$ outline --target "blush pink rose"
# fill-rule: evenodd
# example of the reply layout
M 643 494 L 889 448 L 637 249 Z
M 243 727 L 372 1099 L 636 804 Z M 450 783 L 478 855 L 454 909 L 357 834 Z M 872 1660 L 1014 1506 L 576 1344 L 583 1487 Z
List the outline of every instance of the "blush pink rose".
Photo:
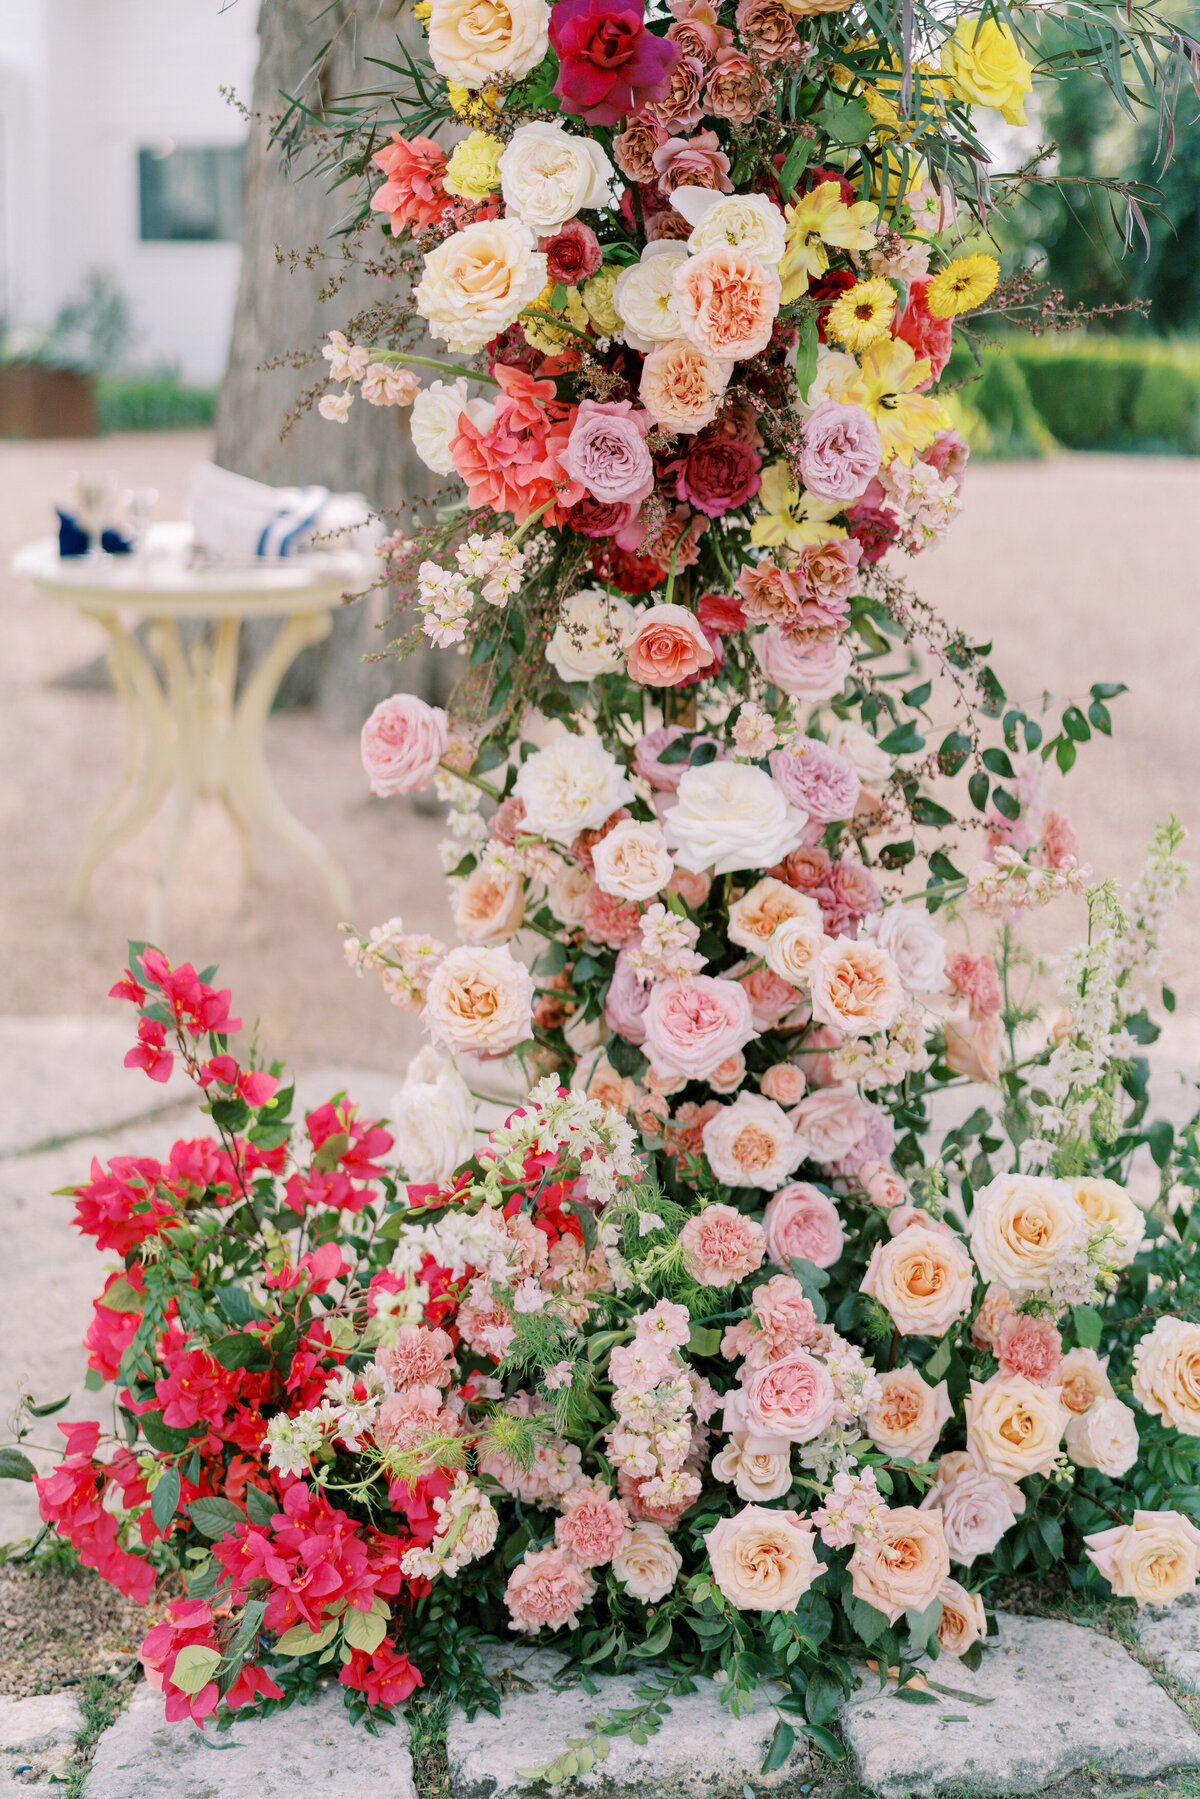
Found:
M 896 1208 L 911 1205 L 911 1195 L 907 1184 L 885 1161 L 866 1161 L 859 1167 L 858 1178 L 871 1204 L 884 1211 L 893 1212 Z
M 774 624 L 784 627 L 795 623 L 798 616 L 800 595 L 793 575 L 780 569 L 771 561 L 765 560 L 757 564 L 747 565 L 740 570 L 735 582 L 735 590 L 741 598 L 745 619 L 756 624 Z
M 760 1266 L 765 1254 L 765 1240 L 762 1227 L 725 1204 L 712 1204 L 685 1222 L 678 1239 L 688 1273 L 703 1286 L 723 1287 L 741 1280 Z
M 819 1329 L 813 1306 L 806 1296 L 800 1283 L 790 1274 L 778 1274 L 752 1291 L 752 1308 L 761 1328 L 751 1336 L 749 1351 L 753 1366 L 768 1360 L 778 1361 L 813 1343 Z
M 831 1267 L 841 1256 L 844 1244 L 843 1227 L 835 1205 L 828 1196 L 809 1183 L 795 1182 L 781 1189 L 768 1203 L 763 1219 L 768 1255 L 776 1266 L 787 1270 L 794 1255 L 821 1268 Z
M 858 572 L 862 554 L 862 546 L 855 538 L 845 538 L 807 546 L 800 551 L 794 576 L 801 598 L 822 608 L 831 618 L 839 621 L 845 618 L 849 601 L 859 586 Z
M 833 697 L 841 692 L 852 669 L 852 657 L 845 645 L 837 641 L 820 641 L 805 643 L 788 635 L 778 625 L 771 625 L 751 639 L 751 650 L 765 678 L 785 693 L 815 704 Z
M 742 1091 L 732 1105 L 720 1107 L 702 1128 L 703 1149 L 716 1179 L 732 1187 L 751 1186 L 774 1191 L 794 1172 L 803 1155 L 789 1116 L 767 1098 Z
M 781 287 L 778 275 L 751 252 L 726 245 L 699 252 L 680 263 L 673 276 L 673 288 L 682 334 L 711 356 L 737 361 L 760 354 L 769 345 L 780 302 Z
M 804 424 L 804 446 L 798 463 L 804 486 L 821 500 L 846 502 L 859 498 L 878 472 L 882 457 L 882 441 L 874 422 L 862 408 L 829 400 L 818 405 Z
M 638 619 L 634 636 L 627 650 L 627 670 L 630 678 L 642 686 L 673 687 L 688 681 L 713 664 L 715 657 L 706 635 L 695 616 L 684 607 L 673 603 L 650 606 Z
M 794 1106 L 803 1098 L 807 1087 L 805 1075 L 797 1065 L 790 1063 L 779 1063 L 771 1066 L 759 1077 L 760 1090 L 765 1097 L 786 1108 Z
M 592 1568 L 610 1563 L 626 1544 L 630 1533 L 629 1513 L 619 1499 L 613 1499 L 609 1487 L 583 1482 L 569 1491 L 562 1499 L 562 1514 L 555 1522 L 555 1541 L 581 1568 Z
M 645 1052 L 657 1074 L 691 1079 L 703 1079 L 756 1036 L 749 997 L 738 983 L 710 976 L 698 975 L 687 978 L 662 981 L 654 985 L 644 1016 Z
M 864 1134 L 867 1122 L 866 1106 L 853 1087 L 834 1084 L 810 1093 L 795 1110 L 793 1123 L 807 1158 L 823 1164 L 835 1163 L 852 1150 Z
M 851 761 L 816 738 L 798 737 L 787 748 L 774 751 L 769 758 L 770 773 L 791 803 L 821 824 L 849 819 L 853 816 L 861 790 L 860 779 Z
M 531 1634 L 538 1634 L 543 1627 L 553 1630 L 577 1624 L 580 1611 L 596 1591 L 596 1583 L 562 1548 L 556 1547 L 537 1551 L 528 1550 L 509 1578 L 505 1594 L 513 1628 Z
M 744 1384 L 743 1413 L 746 1429 L 754 1436 L 804 1443 L 820 1435 L 832 1422 L 837 1398 L 834 1383 L 824 1364 L 804 1351 L 798 1351 L 748 1374 Z
M 832 936 L 848 935 L 861 920 L 882 908 L 882 895 L 873 875 L 860 863 L 842 860 L 832 867 L 827 881 L 814 893 L 821 907 L 826 934 Z
M 675 893 L 689 910 L 697 910 L 705 904 L 711 889 L 712 877 L 707 871 L 691 871 L 677 866 L 667 888 L 668 894 Z
M 658 187 L 661 194 L 668 197 L 677 187 L 697 187 L 731 193 L 733 186 L 730 177 L 730 159 L 722 150 L 716 132 L 700 132 L 692 139 L 672 137 L 661 143 L 653 150 L 651 159 L 658 176 Z
M 756 1030 L 761 1032 L 773 1029 L 800 1003 L 801 997 L 798 990 L 764 964 L 760 964 L 745 973 L 740 972 L 743 965 L 739 964 L 731 973 L 737 976 L 738 983 L 748 997 Z
M 378 703 L 362 727 L 360 743 L 362 761 L 373 793 L 382 797 L 413 792 L 428 786 L 435 777 L 449 741 L 447 717 L 444 709 L 432 707 L 415 695 L 401 692 Z
M 564 468 L 598 501 L 605 504 L 625 503 L 638 504 L 651 493 L 654 483 L 654 467 L 645 439 L 651 423 L 648 413 L 634 408 L 631 400 L 600 402 L 584 400 L 578 408 L 563 457 Z

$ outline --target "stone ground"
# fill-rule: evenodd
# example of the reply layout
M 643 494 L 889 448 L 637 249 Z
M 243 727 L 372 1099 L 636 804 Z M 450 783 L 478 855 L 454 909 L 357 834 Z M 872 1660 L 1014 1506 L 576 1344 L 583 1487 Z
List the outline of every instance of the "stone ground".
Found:
M 44 528 L 75 467 L 97 458 L 74 444 L 0 445 L 0 475 L 11 502 L 0 515 L 0 818 L 7 852 L 0 867 L 0 1223 L 7 1256 L 6 1303 L 0 1307 L 0 1413 L 25 1389 L 46 1400 L 73 1391 L 72 1415 L 100 1415 L 101 1397 L 83 1393 L 80 1340 L 104 1261 L 66 1228 L 70 1207 L 54 1190 L 77 1180 L 93 1154 L 158 1153 L 193 1127 L 189 1095 L 122 1069 L 128 1016 L 105 998 L 129 936 L 139 936 L 157 836 L 152 826 L 100 870 L 82 917 L 65 914 L 65 883 L 86 820 L 114 783 L 123 752 L 119 708 L 110 692 L 61 684 L 103 647 L 98 626 L 38 602 L 6 570 L 12 549 Z M 1096 869 L 1131 879 L 1154 821 L 1173 807 L 1193 822 L 1200 714 L 1194 704 L 1200 648 L 1189 614 L 1195 586 L 1184 530 L 1200 499 L 1200 463 L 1071 457 L 972 470 L 968 506 L 952 538 L 919 565 L 921 593 L 977 639 L 996 639 L 995 668 L 1028 705 L 1015 674 L 1029 669 L 1057 693 L 1081 698 L 1092 679 L 1124 679 L 1133 691 L 1113 706 L 1117 736 L 1086 751 L 1063 796 Z M 109 1730 L 112 1702 L 81 1677 L 103 1668 L 120 1684 L 136 1642 L 135 1621 L 94 1602 L 91 1576 L 73 1599 L 12 1568 L 0 1579 L 0 1690 L 26 1695 L 36 1680 L 77 1691 L 0 1702 L 0 1797 L 63 1773 L 71 1799 L 132 1799 L 173 1786 L 180 1799 L 249 1799 L 306 1788 L 317 1799 L 410 1799 L 413 1774 L 401 1730 L 375 1740 L 347 1731 L 337 1694 L 310 1710 L 240 1727 L 211 1749 L 192 1731 L 166 1727 L 144 1687 Z M 953 1674 L 936 1708 L 860 1693 L 842 1714 L 858 1777 L 885 1794 L 1035 1792 L 1200 1799 L 1196 1752 L 1182 1711 L 1110 1640 L 1014 1618 L 975 1677 Z M 347 974 L 325 899 L 283 849 L 266 846 L 261 873 L 246 887 L 231 830 L 215 812 L 200 819 L 176 889 L 164 946 L 173 957 L 217 962 L 266 1049 L 298 1067 L 309 1103 L 342 1086 L 382 1112 L 418 1036 L 412 1021 Z M 412 928 L 448 933 L 433 819 L 365 796 L 355 742 L 295 713 L 271 719 L 267 747 L 282 794 L 345 861 L 363 925 L 400 911 Z M 765 1711 L 732 1734 L 704 1692 L 644 1751 L 619 1741 L 597 1793 L 758 1793 Z M 498 1736 L 492 1719 L 452 1722 L 447 1753 L 425 1741 L 418 1757 L 424 1799 L 487 1799 L 514 1790 L 504 1770 L 555 1753 L 579 1703 L 517 1690 Z M 1171 980 L 1180 1002 L 1168 1042 L 1163 1097 L 1178 1118 L 1187 1104 L 1178 1078 L 1200 1055 L 1200 884 L 1174 930 Z M 202 433 L 108 439 L 100 456 L 125 482 L 159 487 L 162 517 L 178 511 L 191 463 L 209 449 Z M 1200 1609 L 1142 1622 L 1140 1656 L 1153 1658 L 1169 1689 L 1200 1684 Z M 803 1758 L 784 1770 L 783 1788 L 817 1799 L 861 1799 L 868 1786 Z M 26 1535 L 37 1523 L 28 1487 L 0 1483 L 0 1545 Z M 32 1603 L 67 1620 L 24 1656 L 11 1637 Z M 1080 918 L 1068 906 L 1046 920 L 1046 949 L 1078 935 Z M 83 1785 L 73 1744 L 81 1731 L 95 1762 Z

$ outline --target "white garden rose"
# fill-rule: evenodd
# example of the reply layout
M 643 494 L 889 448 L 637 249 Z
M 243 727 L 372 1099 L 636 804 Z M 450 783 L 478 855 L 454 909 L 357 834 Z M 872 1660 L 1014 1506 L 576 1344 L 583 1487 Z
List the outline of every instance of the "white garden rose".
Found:
M 658 344 L 670 342 L 682 335 L 673 289 L 674 272 L 688 257 L 687 245 L 674 240 L 659 240 L 646 246 L 639 262 L 623 269 L 615 284 L 612 297 L 614 308 L 623 325 L 625 343 L 646 355 Z
M 710 869 L 715 875 L 777 864 L 799 845 L 806 821 L 805 815 L 790 805 L 768 773 L 750 764 L 720 761 L 685 771 L 680 781 L 675 804 L 663 817 L 668 844 L 676 851 L 677 864 L 695 874 Z
M 531 1036 L 534 984 L 528 969 L 514 958 L 507 946 L 489 948 L 463 945 L 451 950 L 436 968 L 430 980 L 422 1017 L 432 1037 L 454 1051 L 503 1055 Z
M 601 674 L 611 672 L 623 666 L 625 651 L 636 629 L 637 613 L 627 600 L 598 589 L 582 589 L 563 603 L 555 631 L 546 647 L 546 657 L 565 682 L 587 681 Z
M 1050 1475 L 1056 1461 L 1062 1436 L 1071 1415 L 1062 1404 L 1058 1387 L 1038 1386 L 1021 1374 L 995 1374 L 984 1384 L 973 1380 L 964 1404 L 968 1447 L 976 1463 L 992 1474 L 1018 1480 L 1032 1474 Z
M 546 0 L 433 0 L 427 26 L 430 55 L 436 69 L 447 81 L 471 89 L 483 88 L 497 77 L 517 78 L 540 64 L 548 47 L 549 6 Z
M 434 472 L 445 475 L 455 474 L 456 469 L 449 445 L 458 432 L 460 415 L 465 412 L 477 429 L 485 433 L 494 421 L 495 406 L 484 399 L 468 397 L 468 381 L 460 377 L 451 384 L 437 379 L 415 397 L 410 416 L 410 429 L 413 446 L 423 463 Z
M 423 273 L 415 294 L 416 311 L 428 322 L 431 334 L 444 340 L 452 351 L 474 353 L 511 324 L 547 284 L 547 263 L 531 231 L 517 219 L 503 218 L 469 224 L 425 256 Z
M 1011 1173 L 999 1175 L 975 1196 L 970 1233 L 971 1252 L 984 1280 L 1004 1286 L 1014 1299 L 1045 1288 L 1056 1261 L 1067 1251 L 1086 1243 L 1088 1232 L 1085 1218 L 1065 1180 Z
M 801 1161 L 804 1152 L 788 1117 L 777 1104 L 759 1095 L 742 1092 L 731 1106 L 723 1107 L 702 1126 L 703 1149 L 715 1179 L 732 1187 L 757 1187 L 773 1192 L 785 1183 Z
M 1145 1215 L 1123 1186 L 1112 1180 L 1089 1176 L 1071 1179 L 1067 1183 L 1092 1232 L 1108 1227 L 1112 1233 L 1104 1246 L 1104 1258 L 1112 1268 L 1122 1269 L 1131 1265 L 1145 1236 Z
M 892 774 L 894 764 L 892 757 L 882 750 L 876 738 L 863 725 L 851 720 L 834 718 L 828 724 L 825 734 L 829 747 L 850 761 L 864 789 L 875 792 L 884 787 Z
M 713 1477 L 722 1482 L 732 1483 L 738 1496 L 749 1503 L 763 1503 L 782 1496 L 791 1487 L 790 1445 L 779 1449 L 749 1448 L 751 1442 L 758 1444 L 761 1440 L 750 1438 L 746 1432 L 733 1432 L 723 1449 L 713 1456 L 711 1466 Z
M 1115 1397 L 1098 1399 L 1083 1415 L 1070 1413 L 1065 1434 L 1066 1452 L 1076 1466 L 1095 1468 L 1111 1478 L 1120 1477 L 1135 1465 L 1139 1452 L 1139 1441 L 1135 1415 L 1131 1408 Z
M 1142 1407 L 1153 1415 L 1161 1417 L 1178 1431 L 1193 1437 L 1200 1436 L 1200 1325 L 1170 1316 L 1159 1318 L 1152 1331 L 1140 1340 L 1134 1349 L 1133 1393 Z
M 612 189 L 614 170 L 600 143 L 589 137 L 573 134 L 554 122 L 537 122 L 519 126 L 498 161 L 502 192 L 508 213 L 514 214 L 539 235 L 551 235 L 581 211 L 616 204 Z
M 619 764 L 598 738 L 563 734 L 527 758 L 518 772 L 513 794 L 525 804 L 524 829 L 568 846 L 582 831 L 599 827 L 611 814 L 635 796 L 633 786 Z
M 634 1524 L 624 1546 L 613 1560 L 612 1571 L 629 1596 L 646 1604 L 655 1604 L 666 1598 L 674 1586 L 682 1567 L 682 1557 L 674 1547 L 665 1528 L 655 1522 L 639 1521 Z
M 946 942 L 924 906 L 897 903 L 867 920 L 864 933 L 890 954 L 904 988 L 913 995 L 925 995 L 941 991 L 945 986 Z
M 626 901 L 645 901 L 651 899 L 665 887 L 675 871 L 660 826 L 631 819 L 620 821 L 591 851 L 596 882 L 602 891 Z
M 766 265 L 774 267 L 782 257 L 785 245 L 785 221 L 778 207 L 763 194 L 721 194 L 709 189 L 680 186 L 671 195 L 672 206 L 694 227 L 687 246 L 692 253 L 726 246 L 746 250 L 756 255 Z
M 474 1152 L 474 1101 L 465 1083 L 451 1063 L 428 1045 L 410 1063 L 403 1083 L 393 1103 L 391 1125 L 400 1164 L 410 1181 L 421 1183 L 443 1181 Z
M 572 928 L 581 924 L 588 895 L 594 883 L 591 873 L 581 864 L 573 861 L 566 863 L 549 881 L 547 891 L 547 903 L 554 917 L 562 924 Z

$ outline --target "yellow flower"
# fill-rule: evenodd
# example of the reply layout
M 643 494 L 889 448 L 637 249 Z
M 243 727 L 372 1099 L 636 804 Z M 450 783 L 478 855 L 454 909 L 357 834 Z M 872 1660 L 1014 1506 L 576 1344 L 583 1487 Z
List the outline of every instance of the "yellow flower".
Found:
M 456 116 L 467 123 L 482 127 L 494 122 L 499 115 L 500 92 L 498 88 L 491 86 L 478 90 L 448 82 L 446 90 L 447 99 Z
M 484 132 L 473 130 L 468 137 L 454 147 L 449 158 L 443 180 L 446 191 L 457 196 L 479 201 L 498 191 L 500 186 L 498 162 L 504 147 L 499 140 Z
M 879 136 L 911 139 L 942 123 L 945 116 L 945 103 L 952 95 L 951 84 L 928 63 L 918 63 L 913 70 L 911 101 L 908 112 L 902 114 L 899 108 L 902 73 L 901 63 L 893 55 L 889 65 L 879 71 L 879 85 L 863 83 L 861 97 L 876 125 Z
M 959 97 L 969 103 L 996 108 L 1010 124 L 1026 124 L 1023 95 L 1032 92 L 1032 70 L 1011 30 L 994 19 L 974 15 L 960 18 L 952 36 L 943 43 L 940 63 Z
M 852 353 L 862 351 L 888 333 L 895 308 L 895 291 L 885 278 L 877 277 L 857 282 L 855 286 L 842 292 L 826 314 L 826 336 L 845 344 Z
M 980 253 L 953 260 L 930 281 L 926 293 L 927 310 L 935 317 L 949 318 L 977 307 L 994 291 L 999 275 L 999 265 L 994 257 Z
M 916 390 L 930 378 L 931 366 L 928 358 L 917 360 L 911 347 L 904 340 L 890 339 L 873 346 L 863 354 L 861 365 L 861 395 L 854 398 L 875 421 L 883 443 L 885 464 L 897 457 L 908 466 L 916 453 L 923 452 L 950 423 L 940 402 Z
M 874 247 L 877 208 L 869 201 L 844 204 L 838 182 L 822 182 L 785 210 L 788 223 L 786 249 L 778 270 L 782 285 L 781 304 L 788 304 L 807 291 L 810 279 L 818 277 L 830 266 L 827 246 L 860 251 Z
M 432 0 L 417 0 L 413 7 L 414 16 L 423 21 L 428 21 L 432 11 Z
M 588 314 L 575 287 L 565 288 L 566 302 L 556 313 L 552 305 L 555 283 L 547 282 L 546 286 L 519 318 L 527 343 L 548 355 L 561 354 L 574 340 L 572 331 L 563 329 L 558 322 L 562 317 L 579 332 L 587 332 Z
M 820 502 L 792 482 L 786 462 L 778 461 L 768 466 L 764 473 L 758 498 L 759 514 L 751 528 L 752 543 L 762 547 L 785 545 L 795 551 L 806 546 L 846 537 L 845 528 L 828 523 L 843 508 L 842 504 Z
M 582 290 L 582 300 L 592 324 L 600 335 L 607 337 L 620 336 L 623 328 L 622 323 L 613 306 L 612 299 L 613 290 L 621 272 L 621 266 L 609 263 L 601 267 L 597 274 L 586 282 Z

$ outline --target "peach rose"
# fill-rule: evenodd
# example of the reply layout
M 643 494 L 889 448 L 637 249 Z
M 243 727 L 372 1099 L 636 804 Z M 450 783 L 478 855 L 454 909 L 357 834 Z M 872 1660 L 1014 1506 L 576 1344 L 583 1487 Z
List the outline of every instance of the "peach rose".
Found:
M 955 1452 L 940 1459 L 937 1482 L 921 1502 L 921 1510 L 937 1506 L 942 1509 L 943 1527 L 951 1559 L 968 1567 L 977 1556 L 990 1554 L 1026 1507 L 1023 1493 L 1013 1482 L 978 1468 L 964 1452 Z
M 665 430 L 687 435 L 700 431 L 714 420 L 721 405 L 733 366 L 731 361 L 714 358 L 682 337 L 653 349 L 644 361 L 639 390 L 640 403 L 654 421 Z
M 687 1272 L 703 1286 L 724 1287 L 742 1279 L 760 1266 L 765 1254 L 765 1237 L 761 1226 L 725 1204 L 713 1204 L 688 1219 L 680 1230 L 678 1239 Z
M 814 1553 L 812 1527 L 795 1512 L 748 1505 L 736 1518 L 722 1518 L 705 1537 L 714 1580 L 724 1597 L 740 1610 L 792 1612 L 803 1595 L 825 1571 Z
M 1070 1413 L 1066 1427 L 1065 1444 L 1069 1459 L 1077 1466 L 1095 1468 L 1111 1478 L 1117 1478 L 1130 1470 L 1138 1460 L 1139 1442 L 1135 1416 L 1132 1409 L 1115 1397 L 1098 1399 L 1083 1415 Z
M 549 7 L 544 0 L 494 0 L 487 5 L 478 0 L 434 0 L 427 28 L 431 58 L 437 71 L 448 81 L 473 89 L 486 86 L 498 76 L 513 78 L 525 74 L 543 59 L 548 42 Z
M 447 715 L 443 709 L 431 707 L 414 694 L 399 693 L 378 703 L 362 727 L 360 746 L 362 762 L 373 793 L 383 797 L 414 792 L 431 784 L 448 746 Z
M 832 1423 L 838 1395 L 824 1363 L 800 1349 L 757 1368 L 743 1367 L 744 1392 L 726 1395 L 725 1427 L 749 1431 L 752 1441 L 809 1443 Z
M 715 661 L 714 654 L 696 618 L 684 607 L 673 603 L 653 605 L 640 615 L 627 650 L 627 671 L 631 679 L 643 686 L 672 687 L 691 680 Z
M 1126 1190 L 1114 1181 L 1092 1176 L 1068 1180 L 1067 1184 L 1092 1231 L 1109 1228 L 1111 1234 L 1105 1247 L 1105 1258 L 1113 1268 L 1126 1268 L 1134 1259 L 1145 1235 L 1145 1215 Z
M 766 876 L 730 905 L 726 933 L 730 941 L 740 947 L 761 953 L 778 925 L 786 919 L 800 918 L 820 927 L 820 908 L 817 902 L 774 877 Z
M 547 891 L 547 903 L 555 918 L 562 924 L 572 927 L 581 924 L 588 895 L 593 885 L 593 879 L 587 869 L 575 863 L 568 863 L 550 880 Z
M 745 1432 L 734 1432 L 725 1447 L 712 1458 L 711 1469 L 714 1478 L 722 1482 L 732 1483 L 738 1496 L 748 1503 L 766 1502 L 783 1496 L 791 1486 L 790 1452 L 786 1450 L 751 1449 L 746 1446 L 751 1440 Z
M 666 1529 L 660 1524 L 648 1520 L 635 1523 L 625 1545 L 613 1561 L 613 1573 L 629 1596 L 646 1605 L 658 1603 L 670 1593 L 682 1568 L 682 1557 L 672 1544 Z
M 780 303 L 781 286 L 777 273 L 762 263 L 754 253 L 726 245 L 704 250 L 680 263 L 673 274 L 673 289 L 682 335 L 712 357 L 733 360 L 759 355 L 769 344 Z
M 554 1630 L 567 1626 L 573 1628 L 579 1623 L 579 1613 L 596 1592 L 596 1582 L 558 1546 L 538 1551 L 528 1550 L 509 1578 L 504 1598 L 510 1613 L 510 1628 L 535 1635 L 544 1627 Z
M 891 1168 L 881 1161 L 872 1161 L 861 1164 L 857 1176 L 871 1204 L 884 1211 L 890 1211 L 911 1202 L 910 1190 L 902 1178 Z
M 944 1020 L 945 1060 L 951 1070 L 972 1080 L 994 1085 L 999 1079 L 1004 1039 L 1004 1028 L 999 1014 L 989 1014 L 977 1019 L 969 1016 L 958 1018 L 948 1017 Z
M 1134 1598 L 1139 1610 L 1145 1605 L 1167 1606 L 1195 1587 L 1200 1573 L 1200 1532 L 1188 1517 L 1173 1511 L 1134 1511 L 1132 1525 L 1117 1526 L 1084 1537 L 1089 1558 L 1109 1583 L 1115 1596 Z
M 765 961 L 772 972 L 798 990 L 808 990 L 828 943 L 821 922 L 801 914 L 780 920 L 762 950 Z
M 792 1063 L 777 1063 L 768 1068 L 760 1077 L 759 1084 L 762 1095 L 784 1108 L 788 1108 L 797 1104 L 803 1097 L 806 1089 L 806 1079 L 801 1069 Z
M 971 1339 L 975 1347 L 995 1351 L 998 1345 L 1000 1332 L 1006 1319 L 1012 1316 L 1015 1310 L 1011 1296 L 1005 1287 L 992 1283 L 988 1287 L 978 1313 L 972 1324 Z
M 790 1266 L 790 1257 L 798 1257 L 824 1269 L 833 1266 L 841 1256 L 844 1244 L 842 1221 L 831 1198 L 810 1183 L 798 1182 L 784 1186 L 768 1203 L 762 1219 L 768 1255 L 775 1265 L 786 1271 Z
M 859 1290 L 880 1301 L 902 1334 L 941 1337 L 971 1309 L 974 1281 L 970 1260 L 963 1245 L 952 1234 L 913 1224 L 886 1243 L 876 1244 Z
M 592 855 L 596 884 L 606 893 L 630 901 L 646 901 L 657 895 L 672 877 L 673 864 L 660 827 L 629 818 L 622 821 L 593 848 Z
M 909 1505 L 881 1511 L 875 1535 L 859 1541 L 849 1562 L 854 1596 L 883 1613 L 892 1624 L 907 1610 L 926 1611 L 933 1602 L 950 1573 L 949 1555 L 943 1530 L 941 1511 L 935 1508 L 923 1512 Z
M 733 1187 L 751 1186 L 776 1190 L 795 1170 L 803 1154 L 788 1116 L 769 1099 L 742 1091 L 731 1106 L 723 1107 L 703 1126 L 702 1137 L 704 1151 L 715 1179 Z
M 1141 1338 L 1134 1350 L 1133 1393 L 1146 1411 L 1163 1419 L 1181 1433 L 1200 1437 L 1200 1325 L 1168 1316 L 1158 1319 L 1152 1332 Z
M 454 896 L 454 918 L 459 934 L 468 944 L 477 945 L 496 943 L 513 935 L 522 925 L 525 909 L 524 879 L 521 874 L 485 856 L 458 886 Z
M 909 1363 L 879 1374 L 880 1395 L 867 1412 L 867 1433 L 876 1445 L 892 1454 L 903 1456 L 916 1463 L 928 1461 L 932 1455 L 940 1432 L 953 1413 L 946 1381 L 930 1388 L 915 1366 Z
M 813 1019 L 839 1029 L 846 1037 L 855 1038 L 874 1034 L 890 1027 L 907 1001 L 892 956 L 875 944 L 839 936 L 822 951 L 812 982 Z
M 725 1095 L 735 1093 L 744 1083 L 747 1071 L 746 1059 L 740 1050 L 725 1059 L 709 1072 L 707 1079 L 711 1090 L 718 1094 Z
M 597 1100 L 614 1110 L 624 1112 L 631 1110 L 635 1102 L 635 1084 L 631 1077 L 622 1077 L 601 1051 L 577 1063 L 572 1082 L 572 1090 L 582 1090 L 588 1098 Z
M 1066 1182 L 1046 1177 L 1010 1173 L 997 1176 L 975 1195 L 970 1226 L 970 1248 L 983 1279 L 1003 1285 L 1015 1299 L 1044 1288 L 1056 1261 L 1066 1252 L 1087 1242 L 1086 1222 Z
M 1108 1356 L 1100 1358 L 1095 1350 L 1077 1348 L 1067 1352 L 1060 1365 L 1058 1379 L 1063 1403 L 1072 1414 L 1082 1415 L 1098 1400 L 1116 1397 L 1107 1376 Z
M 1034 1473 L 1048 1475 L 1053 1469 L 1069 1416 L 1056 1387 L 1040 1387 L 1019 1374 L 995 1374 L 986 1382 L 971 1381 L 971 1391 L 964 1402 L 968 1447 L 977 1464 L 987 1472 L 1017 1480 Z
M 981 1595 L 968 1593 L 955 1579 L 949 1578 L 942 1583 L 937 1595 L 942 1601 L 943 1611 L 937 1630 L 938 1643 L 942 1652 L 960 1658 L 977 1642 L 986 1638 L 987 1630 L 986 1613 Z
M 496 948 L 461 946 L 454 949 L 439 963 L 430 980 L 422 1018 L 433 1037 L 448 1048 L 490 1055 L 503 1055 L 530 1036 L 534 985 L 528 969 L 514 958 L 507 946 Z

